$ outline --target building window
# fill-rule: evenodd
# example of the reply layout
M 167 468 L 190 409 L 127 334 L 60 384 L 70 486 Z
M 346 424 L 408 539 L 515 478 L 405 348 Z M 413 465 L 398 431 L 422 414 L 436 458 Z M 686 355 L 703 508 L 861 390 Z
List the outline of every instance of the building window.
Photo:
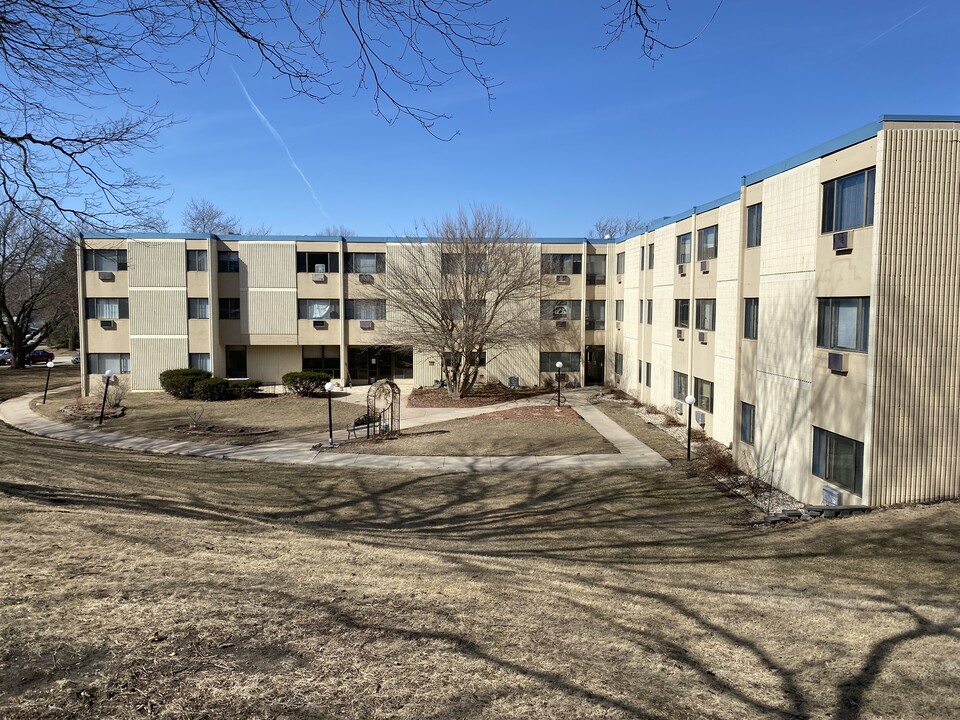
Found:
M 615 320 L 618 322 L 623 322 L 624 318 L 624 300 L 615 300 Z
M 650 243 L 648 246 L 648 269 L 654 269 L 654 243 Z
M 640 269 L 642 272 L 645 268 L 645 247 L 641 245 L 640 249 Z
M 652 387 L 652 364 L 649 362 L 645 363 L 646 367 L 645 379 L 645 383 L 647 387 Z
M 577 275 L 582 274 L 582 256 L 579 254 L 544 254 L 541 258 L 542 274 L 547 275 L 570 274 Z
M 696 299 L 695 315 L 696 327 L 698 330 L 715 331 L 715 299 Z
M 585 301 L 585 330 L 605 330 L 605 301 L 600 300 L 596 301 Z
M 541 300 L 541 320 L 581 320 L 581 304 L 579 300 Z
M 673 376 L 673 397 L 678 400 L 685 401 L 685 399 L 688 394 L 687 390 L 688 386 L 688 377 L 686 374 L 674 371 Z
M 296 272 L 301 273 L 335 273 L 339 272 L 339 255 L 335 252 L 296 252 Z
M 186 262 L 188 271 L 207 271 L 207 250 L 187 250 L 186 252 Z
M 694 388 L 695 406 L 702 411 L 709 413 L 713 413 L 713 400 L 714 386 L 713 382 L 694 377 Z
M 111 249 L 96 250 L 88 249 L 84 251 L 84 266 L 85 270 L 94 271 L 125 271 L 128 269 L 127 264 L 127 250 L 109 250 Z
M 614 372 L 618 375 L 622 375 L 623 371 L 623 354 L 615 351 L 614 356 Z
M 717 256 L 717 247 L 718 225 L 708 227 L 698 230 L 698 243 L 697 256 L 699 260 L 704 260 L 715 259 Z
M 747 207 L 747 248 L 761 246 L 762 214 L 762 203 L 758 203 Z
M 540 372 L 557 372 L 556 362 L 562 362 L 561 372 L 580 372 L 580 352 L 540 352 Z
M 225 273 L 238 273 L 240 269 L 239 251 L 218 251 L 218 272 Z
M 209 319 L 209 303 L 208 298 L 188 298 L 188 319 Z
M 210 353 L 189 353 L 189 367 L 195 369 L 204 370 L 212 373 L 210 357 Z
M 130 353 L 92 353 L 87 355 L 87 370 L 88 374 L 104 374 L 108 369 L 114 374 L 130 374 Z
M 606 281 L 606 255 L 587 255 L 586 285 L 605 285 Z
M 758 338 L 759 300 L 759 298 L 744 298 L 744 338 L 754 340 Z
M 385 273 L 385 253 L 360 253 L 352 252 L 346 254 L 346 271 L 349 273 L 361 273 L 366 274 Z
M 818 307 L 817 346 L 823 348 L 863 352 L 867 352 L 868 340 L 869 297 L 859 297 L 857 298 L 818 298 Z
M 653 299 L 647 300 L 646 319 L 647 324 L 653 325 Z
M 85 303 L 86 307 L 86 316 L 90 319 L 129 319 L 128 298 L 87 298 Z
M 690 303 L 688 299 L 675 299 L 675 327 L 680 328 L 689 328 L 689 315 Z
M 219 298 L 219 319 L 224 320 L 240 320 L 240 298 Z
M 644 363 L 642 360 L 638 362 L 638 384 L 643 384 L 643 379 Z
M 755 429 L 755 406 L 741 401 L 740 424 L 740 440 L 745 444 L 754 445 Z
M 333 299 L 298 299 L 298 319 L 319 320 L 335 319 L 339 318 L 339 300 Z
M 875 167 L 823 183 L 823 211 L 822 232 L 826 233 L 873 225 L 875 181 Z
M 625 252 L 621 252 L 616 254 L 616 274 L 623 275 L 625 271 Z
M 691 233 L 686 233 L 676 237 L 676 260 L 677 264 L 687 264 L 691 262 Z
M 345 300 L 345 307 L 346 318 L 349 320 L 382 320 L 386 319 L 386 301 L 382 299 L 368 299 L 366 300 Z
M 319 371 L 328 372 L 332 377 L 336 377 L 340 375 L 340 359 L 339 346 L 303 346 L 302 353 L 302 369 L 305 371 Z
M 819 428 L 814 427 L 812 474 L 857 495 L 862 494 L 863 443 Z

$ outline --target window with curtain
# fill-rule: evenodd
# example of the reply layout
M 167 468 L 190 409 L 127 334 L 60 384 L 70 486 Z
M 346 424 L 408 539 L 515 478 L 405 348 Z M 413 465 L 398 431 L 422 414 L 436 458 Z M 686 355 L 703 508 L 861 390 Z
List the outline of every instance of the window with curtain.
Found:
M 616 273 L 620 275 L 624 274 L 625 270 L 625 253 L 621 252 L 616 254 Z
M 130 353 L 92 353 L 87 355 L 87 370 L 89 374 L 104 374 L 108 369 L 114 374 L 126 374 L 130 373 Z
M 189 358 L 188 360 L 190 368 L 204 370 L 212 373 L 210 357 L 210 353 L 189 353 Z
M 209 319 L 209 302 L 208 298 L 188 298 L 188 319 Z
M 90 319 L 127 319 L 129 316 L 128 303 L 128 298 L 86 298 L 86 316 Z
M 874 221 L 873 214 L 875 187 L 875 168 L 868 169 L 839 178 L 823 184 L 823 210 L 822 233 L 835 232 L 872 225 Z
M 360 320 L 381 320 L 386 319 L 386 301 L 382 299 L 378 300 L 366 299 L 368 300 L 346 300 L 345 305 L 346 315 L 347 319 Z
M 339 317 L 339 301 L 334 299 L 298 299 L 298 318 L 311 320 L 328 319 L 335 319 Z
M 695 406 L 702 411 L 709 413 L 713 413 L 713 402 L 714 386 L 713 382 L 694 377 L 694 388 Z
M 708 227 L 698 230 L 698 245 L 697 254 L 698 260 L 704 260 L 715 259 L 717 256 L 718 225 Z
M 577 320 L 581 319 L 581 305 L 579 300 L 541 300 L 541 320 Z
M 685 399 L 688 394 L 687 390 L 688 386 L 688 376 L 684 373 L 673 371 L 673 397 L 678 400 L 685 401 Z
M 818 315 L 817 346 L 829 349 L 863 352 L 867 351 L 868 341 L 869 297 L 855 298 L 818 298 Z
M 366 253 L 352 252 L 346 254 L 347 273 L 355 273 L 372 274 L 385 272 L 385 253 Z
M 686 233 L 678 236 L 677 235 L 676 242 L 677 249 L 676 254 L 676 260 L 677 264 L 689 264 L 691 261 L 691 245 L 692 233 Z
M 696 299 L 696 327 L 698 330 L 715 331 L 715 299 Z
M 124 271 L 128 269 L 127 264 L 127 250 L 106 249 L 98 250 L 87 249 L 84 253 L 84 264 L 85 270 L 96 271 Z
M 187 250 L 186 253 L 187 271 L 207 271 L 207 250 Z

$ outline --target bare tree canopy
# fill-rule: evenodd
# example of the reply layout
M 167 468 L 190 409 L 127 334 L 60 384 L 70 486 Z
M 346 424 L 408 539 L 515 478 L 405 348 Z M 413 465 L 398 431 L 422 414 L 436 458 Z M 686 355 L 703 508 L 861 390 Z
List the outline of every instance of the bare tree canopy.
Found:
M 357 234 L 351 229 L 343 225 L 336 225 L 334 226 L 328 226 L 320 230 L 317 234 L 321 236 L 336 237 L 351 237 Z
M 76 261 L 73 246 L 66 233 L 50 231 L 57 221 L 57 217 L 36 207 L 29 216 L 7 203 L 0 216 L 0 340 L 11 349 L 13 367 L 23 367 L 27 354 L 47 338 L 54 329 L 76 311 Z
M 608 45 L 620 40 L 628 33 L 639 32 L 641 36 L 641 46 L 644 55 L 654 61 L 658 60 L 666 50 L 675 50 L 688 46 L 697 40 L 713 22 L 725 0 L 718 0 L 712 13 L 699 30 L 691 37 L 678 41 L 671 42 L 663 40 L 660 34 L 662 24 L 667 18 L 660 13 L 672 11 L 669 1 L 665 0 L 662 4 L 640 0 L 609 0 L 603 6 L 603 10 L 611 12 L 611 18 L 607 21 Z
M 432 133 L 447 116 L 420 104 L 427 93 L 463 76 L 478 84 L 492 101 L 495 80 L 484 72 L 481 55 L 501 44 L 506 20 L 495 14 L 496 0 L 270 0 L 261 3 L 248 0 L 74 0 L 56 3 L 42 0 L 0 3 L 0 181 L 4 200 L 26 216 L 39 201 L 73 225 L 104 231 L 146 226 L 155 204 L 148 200 L 157 184 L 128 165 L 132 152 L 155 147 L 157 133 L 173 121 L 134 100 L 133 88 L 145 72 L 180 83 L 209 65 L 218 52 L 251 55 L 297 96 L 323 101 L 340 92 L 365 91 L 371 95 L 374 111 L 391 123 L 401 117 L 410 118 Z M 609 43 L 639 29 L 646 54 L 671 46 L 656 40 L 661 21 L 653 16 L 653 5 L 632 0 L 609 0 L 607 6 Z
M 490 362 L 500 353 L 529 343 L 542 335 L 540 316 L 541 267 L 539 246 L 523 241 L 531 236 L 526 227 L 497 208 L 476 206 L 444 217 L 423 228 L 419 235 L 400 242 L 391 257 L 385 293 L 389 311 L 395 314 L 386 333 L 393 345 L 408 345 L 433 354 L 438 360 L 449 394 L 457 399 L 469 392 L 475 383 L 483 360 Z
M 612 216 L 602 218 L 596 221 L 594 225 L 587 234 L 587 238 L 594 239 L 612 239 L 630 236 L 642 232 L 647 224 L 638 217 L 617 217 Z
M 199 233 L 225 235 L 242 233 L 239 219 L 229 214 L 206 199 L 197 200 L 192 197 L 183 212 L 182 220 L 184 231 L 190 233 Z

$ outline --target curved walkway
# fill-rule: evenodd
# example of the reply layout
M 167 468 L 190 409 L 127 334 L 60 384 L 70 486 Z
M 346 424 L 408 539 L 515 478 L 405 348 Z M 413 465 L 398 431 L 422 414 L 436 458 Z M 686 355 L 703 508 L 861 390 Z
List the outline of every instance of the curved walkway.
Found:
M 276 440 L 249 446 L 204 443 L 132 436 L 93 427 L 87 428 L 46 419 L 33 412 L 29 403 L 42 393 L 23 395 L 0 404 L 0 421 L 28 433 L 49 438 L 149 453 L 169 454 L 288 464 L 309 464 L 323 467 L 388 468 L 398 470 L 442 470 L 452 472 L 486 472 L 548 469 L 565 470 L 573 469 L 660 468 L 670 465 L 665 459 L 614 422 L 589 402 L 589 390 L 567 392 L 568 403 L 588 423 L 617 448 L 617 454 L 602 454 L 527 456 L 396 456 L 318 451 L 312 441 L 304 439 Z M 449 409 L 423 409 L 405 408 L 404 429 L 492 412 L 531 403 L 527 401 L 512 401 L 505 403 L 475 408 Z M 334 432 L 335 441 L 345 439 L 346 431 Z

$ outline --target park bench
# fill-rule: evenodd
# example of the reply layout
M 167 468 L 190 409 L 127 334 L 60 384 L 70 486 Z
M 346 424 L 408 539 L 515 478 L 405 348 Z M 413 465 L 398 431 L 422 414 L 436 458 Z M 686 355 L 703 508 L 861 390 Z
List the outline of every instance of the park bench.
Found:
M 355 419 L 352 425 L 347 428 L 347 437 L 357 438 L 357 431 L 366 430 L 366 437 L 370 437 L 370 432 L 372 428 L 374 436 L 381 431 L 382 413 L 376 414 L 365 414 Z

